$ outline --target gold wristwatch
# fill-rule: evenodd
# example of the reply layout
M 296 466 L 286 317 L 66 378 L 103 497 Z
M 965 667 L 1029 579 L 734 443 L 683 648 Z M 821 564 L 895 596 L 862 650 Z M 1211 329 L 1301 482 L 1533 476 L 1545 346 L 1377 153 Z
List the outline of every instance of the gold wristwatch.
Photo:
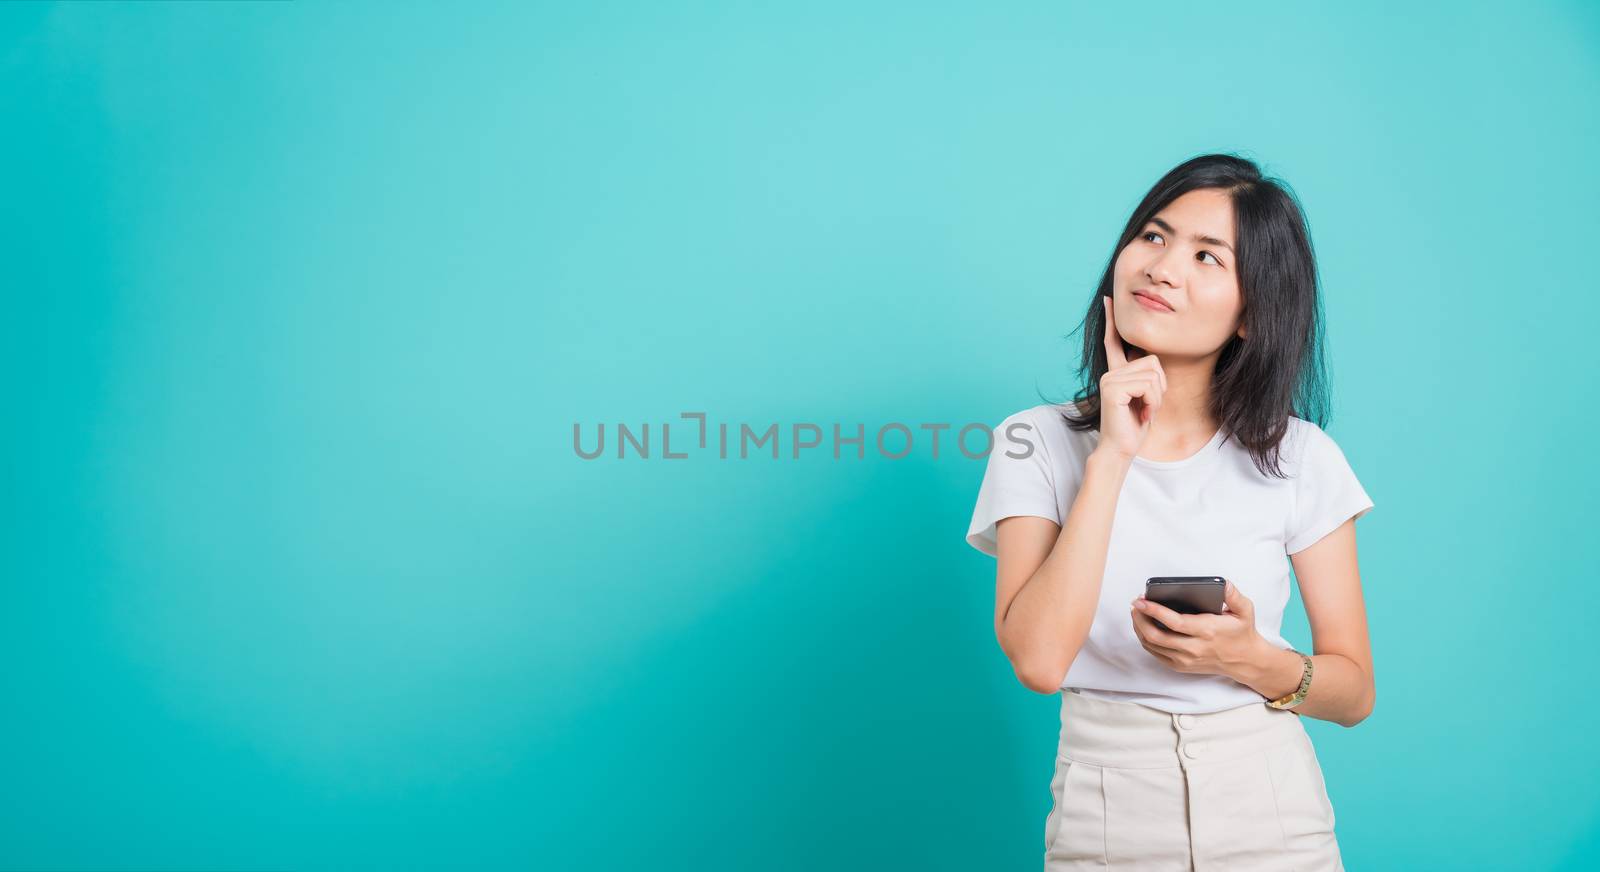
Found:
M 1266 706 L 1277 709 L 1292 709 L 1302 703 L 1305 699 L 1311 683 L 1313 671 L 1313 662 L 1310 656 L 1291 648 L 1287 650 L 1293 651 L 1303 659 L 1304 663 L 1302 678 L 1300 683 L 1296 690 L 1280 698 L 1266 701 Z

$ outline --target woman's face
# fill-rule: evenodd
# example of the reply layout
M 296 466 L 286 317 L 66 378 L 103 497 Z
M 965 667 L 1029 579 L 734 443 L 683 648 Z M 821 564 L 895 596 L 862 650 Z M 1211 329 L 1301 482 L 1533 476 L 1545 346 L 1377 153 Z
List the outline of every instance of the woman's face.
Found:
M 1201 189 L 1185 193 L 1157 213 L 1119 254 L 1114 269 L 1113 300 L 1116 329 L 1125 341 L 1159 357 L 1202 358 L 1217 352 L 1236 333 L 1242 337 L 1242 296 L 1238 281 L 1233 209 L 1230 197 L 1221 190 Z M 1139 294 L 1157 294 L 1170 305 L 1171 309 L 1137 298 Z

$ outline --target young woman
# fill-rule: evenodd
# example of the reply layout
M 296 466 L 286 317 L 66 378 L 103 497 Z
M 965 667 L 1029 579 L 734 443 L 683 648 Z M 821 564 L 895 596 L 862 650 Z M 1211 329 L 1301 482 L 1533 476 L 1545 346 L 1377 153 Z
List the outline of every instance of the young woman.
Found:
M 1327 434 L 1317 274 L 1306 221 L 1292 196 L 1247 159 L 1207 154 L 1174 168 L 1148 192 L 1124 228 L 1085 319 L 1082 370 L 1091 375 L 1072 403 L 1039 405 L 1011 415 L 997 430 L 967 540 L 997 559 L 996 634 L 1021 683 L 1040 693 L 1062 692 L 1061 731 L 1045 839 L 1045 869 L 1342 870 L 1323 774 L 1301 715 L 1353 726 L 1372 713 L 1375 691 L 1353 522 L 1374 506 L 1337 445 Z M 1181 614 L 1143 598 L 1147 579 L 1157 576 L 1216 576 L 1226 579 L 1224 611 Z M 1314 655 L 1297 652 L 1278 634 L 1289 591 L 1291 563 L 1311 625 Z

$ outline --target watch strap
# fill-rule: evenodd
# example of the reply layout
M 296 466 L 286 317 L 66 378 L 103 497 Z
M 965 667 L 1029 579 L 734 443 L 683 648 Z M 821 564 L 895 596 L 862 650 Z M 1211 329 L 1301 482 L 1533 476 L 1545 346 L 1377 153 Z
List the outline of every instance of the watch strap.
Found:
M 1291 709 L 1301 704 L 1306 697 L 1312 680 L 1313 670 L 1313 662 L 1310 656 L 1291 648 L 1291 650 L 1303 659 L 1303 668 L 1301 681 L 1296 690 L 1278 699 L 1270 700 L 1265 703 L 1268 707 L 1278 709 Z

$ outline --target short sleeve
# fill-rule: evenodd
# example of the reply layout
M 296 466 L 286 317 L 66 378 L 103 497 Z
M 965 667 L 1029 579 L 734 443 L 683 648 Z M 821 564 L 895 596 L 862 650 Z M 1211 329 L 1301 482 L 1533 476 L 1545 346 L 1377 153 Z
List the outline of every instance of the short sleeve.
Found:
M 1293 508 L 1286 536 L 1286 553 L 1291 555 L 1311 546 L 1350 519 L 1359 518 L 1370 512 L 1374 504 L 1362 486 L 1337 443 L 1314 423 L 1303 427 L 1304 444 L 1294 488 Z
M 997 556 L 996 526 L 999 521 L 1011 516 L 1036 516 L 1060 523 L 1055 484 L 1044 438 L 1026 410 L 1007 418 L 993 432 L 993 443 L 966 539 L 969 544 L 988 555 Z

